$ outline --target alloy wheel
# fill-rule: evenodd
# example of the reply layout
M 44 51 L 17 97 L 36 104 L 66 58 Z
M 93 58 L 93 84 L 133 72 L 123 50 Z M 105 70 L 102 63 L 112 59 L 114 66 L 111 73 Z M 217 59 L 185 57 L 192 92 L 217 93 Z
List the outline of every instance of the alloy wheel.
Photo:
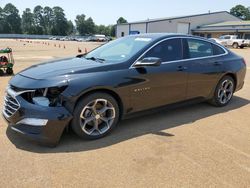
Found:
M 115 109 L 112 103 L 109 101 L 105 99 L 96 99 L 90 102 L 85 106 L 80 114 L 80 125 L 83 131 L 88 135 L 92 136 L 96 136 L 101 135 L 108 131 L 113 123 L 115 118 Z
M 218 91 L 218 97 L 219 101 L 221 104 L 225 104 L 232 98 L 234 89 L 234 84 L 231 80 L 227 79 L 223 81 Z

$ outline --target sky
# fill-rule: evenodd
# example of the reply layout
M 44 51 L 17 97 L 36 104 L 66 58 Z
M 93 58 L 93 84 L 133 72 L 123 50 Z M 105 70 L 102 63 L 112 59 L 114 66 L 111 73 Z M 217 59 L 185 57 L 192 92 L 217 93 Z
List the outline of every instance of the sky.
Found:
M 205 1 L 199 0 L 190 0 L 186 1 L 176 0 L 128 0 L 124 1 L 120 0 L 72 0 L 68 1 L 64 0 L 45 0 L 41 1 L 37 0 L 0 0 L 0 7 L 4 7 L 8 3 L 12 3 L 19 9 L 21 15 L 25 8 L 30 8 L 32 9 L 37 5 L 54 7 L 52 6 L 59 6 L 63 8 L 65 12 L 67 19 L 74 21 L 77 14 L 84 14 L 88 17 L 92 17 L 95 23 L 99 25 L 102 24 L 104 25 L 115 24 L 117 19 L 121 16 L 128 20 L 129 22 L 150 19 L 168 17 L 207 13 L 209 11 L 213 12 L 218 11 L 229 11 L 234 5 L 241 4 L 245 6 L 250 7 L 250 0 L 209 0 Z

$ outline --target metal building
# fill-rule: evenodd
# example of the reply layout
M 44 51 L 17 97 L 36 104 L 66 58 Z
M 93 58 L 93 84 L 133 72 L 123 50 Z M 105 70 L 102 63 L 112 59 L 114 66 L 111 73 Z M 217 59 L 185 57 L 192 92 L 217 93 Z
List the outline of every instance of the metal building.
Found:
M 199 27 L 193 31 L 194 34 L 203 36 L 208 37 L 217 38 L 221 36 L 222 35 L 238 35 L 240 39 L 241 38 L 246 39 L 250 39 L 250 21 L 228 21 L 224 22 L 213 24 L 206 25 Z
M 222 12 L 217 12 L 202 14 L 193 15 L 177 17 L 164 18 L 160 19 L 150 19 L 143 21 L 134 22 L 123 24 L 118 24 L 116 30 L 116 35 L 118 38 L 124 36 L 132 34 L 147 33 L 175 33 L 194 34 L 194 30 L 195 31 L 202 26 L 207 25 L 230 21 L 240 21 L 242 20 L 230 14 L 229 12 L 225 11 L 220 11 Z M 197 34 L 202 34 L 199 32 L 197 32 Z

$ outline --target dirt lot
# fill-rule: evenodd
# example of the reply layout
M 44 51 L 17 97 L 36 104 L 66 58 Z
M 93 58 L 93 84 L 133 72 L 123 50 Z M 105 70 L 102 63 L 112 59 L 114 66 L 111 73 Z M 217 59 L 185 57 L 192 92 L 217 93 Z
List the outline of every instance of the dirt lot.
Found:
M 225 108 L 216 108 L 204 103 L 163 112 L 144 117 L 140 117 L 123 121 L 111 135 L 100 140 L 92 141 L 82 141 L 72 133 L 64 134 L 58 147 L 54 148 L 43 147 L 22 138 L 8 129 L 6 124 L 0 116 L 0 187 L 111 187 L 227 187 L 250 187 L 250 77 L 248 72 L 244 89 L 237 93 L 232 102 Z M 50 59 L 76 55 L 78 48 L 90 50 L 98 45 L 94 43 L 60 42 L 50 41 L 50 45 L 23 42 L 12 40 L 0 40 L 0 48 L 8 46 L 13 48 L 16 61 L 15 73 L 33 64 Z M 4 90 L 10 77 L 0 77 L 0 107 L 3 103 Z M 245 58 L 250 66 L 250 49 L 233 50 Z M 57 47 L 59 43 L 61 48 Z

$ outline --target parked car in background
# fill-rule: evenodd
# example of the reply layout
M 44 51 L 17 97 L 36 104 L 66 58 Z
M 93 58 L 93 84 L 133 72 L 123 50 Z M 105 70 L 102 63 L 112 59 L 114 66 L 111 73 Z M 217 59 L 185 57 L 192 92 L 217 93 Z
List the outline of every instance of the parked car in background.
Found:
M 54 37 L 50 37 L 49 40 L 59 40 L 61 38 L 57 37 L 53 36 Z
M 106 36 L 106 41 L 108 42 L 113 40 L 113 38 L 109 36 Z
M 92 42 L 103 42 L 107 41 L 107 39 L 105 35 L 94 35 L 89 37 L 85 40 L 87 41 Z
M 234 93 L 243 87 L 246 71 L 246 65 L 244 59 L 219 44 L 207 39 L 187 35 L 171 34 L 144 34 L 127 36 L 110 42 L 86 54 L 79 55 L 75 57 L 49 62 L 33 66 L 15 75 L 10 81 L 6 91 L 6 95 L 4 100 L 3 115 L 12 130 L 27 137 L 52 145 L 57 144 L 65 128 L 70 125 L 76 134 L 85 139 L 96 139 L 107 135 L 118 123 L 122 119 L 131 116 L 135 113 L 154 108 L 186 101 L 207 101 L 218 107 L 226 106 L 231 100 Z
M 219 38 L 219 39 L 222 45 L 224 45 L 228 47 L 229 46 L 235 48 L 243 48 L 248 46 L 249 45 L 249 41 L 244 39 L 239 39 L 237 35 L 224 35 L 220 37 Z
M 210 38 L 208 39 L 219 44 L 223 45 L 221 41 L 222 40 L 220 40 L 216 38 Z
M 60 41 L 69 41 L 70 40 L 69 37 L 64 37 L 60 38 Z
M 80 37 L 76 39 L 78 40 L 76 41 L 81 42 L 85 42 L 86 41 L 86 37 Z

